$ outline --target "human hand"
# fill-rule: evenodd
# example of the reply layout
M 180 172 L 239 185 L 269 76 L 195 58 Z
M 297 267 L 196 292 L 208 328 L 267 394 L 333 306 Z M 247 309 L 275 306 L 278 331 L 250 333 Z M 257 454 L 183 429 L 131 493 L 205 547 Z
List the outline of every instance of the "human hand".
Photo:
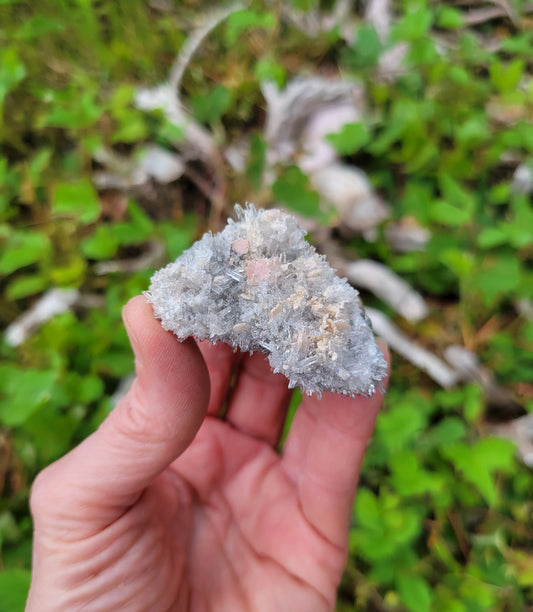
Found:
M 382 398 L 379 393 L 369 400 L 324 393 L 322 400 L 306 396 L 298 409 L 281 454 L 276 451 L 290 395 L 285 377 L 273 374 L 263 355 L 241 356 L 226 345 L 177 341 L 172 334 L 163 330 L 142 296 L 127 303 L 123 315 L 136 359 L 137 378 L 127 396 L 114 409 L 98 430 L 72 451 L 40 473 L 32 488 L 31 504 L 34 522 L 33 578 L 25 612 L 70 611 L 223 611 L 327 611 L 334 609 L 337 587 L 346 561 L 348 525 L 361 462 Z M 232 388 L 232 371 L 239 368 Z

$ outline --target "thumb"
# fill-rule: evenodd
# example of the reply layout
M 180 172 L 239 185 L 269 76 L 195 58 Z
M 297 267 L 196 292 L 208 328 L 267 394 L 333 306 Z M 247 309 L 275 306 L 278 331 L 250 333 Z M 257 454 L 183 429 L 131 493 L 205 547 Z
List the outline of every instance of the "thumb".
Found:
M 37 516 L 45 500 L 53 500 L 53 508 L 86 525 L 98 523 L 109 524 L 137 499 L 144 489 L 174 460 L 188 447 L 205 417 L 209 399 L 209 376 L 201 354 L 193 339 L 181 343 L 169 332 L 165 332 L 154 317 L 152 309 L 142 296 L 131 299 L 124 309 L 123 318 L 135 356 L 137 376 L 130 391 L 117 405 L 97 431 L 64 457 L 44 470 L 35 482 L 32 494 L 32 509 Z

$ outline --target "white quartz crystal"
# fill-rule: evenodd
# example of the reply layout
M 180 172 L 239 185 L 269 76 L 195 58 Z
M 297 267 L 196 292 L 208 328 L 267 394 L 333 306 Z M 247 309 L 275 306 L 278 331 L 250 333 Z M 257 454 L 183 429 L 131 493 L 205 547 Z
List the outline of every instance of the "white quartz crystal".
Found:
M 173 331 L 181 341 L 190 336 L 215 342 L 221 341 L 244 351 L 266 352 L 273 371 L 282 373 L 289 379 L 289 387 L 298 386 L 307 394 L 331 391 L 347 395 L 372 395 L 386 374 L 387 364 L 374 339 L 369 320 L 361 307 L 358 293 L 345 280 L 338 277 L 325 259 L 304 238 L 305 234 L 294 217 L 278 209 L 258 210 L 250 205 L 245 208 L 236 205 L 237 221 L 230 220 L 224 230 L 217 234 L 207 233 L 175 261 L 154 274 L 147 296 L 164 329 Z

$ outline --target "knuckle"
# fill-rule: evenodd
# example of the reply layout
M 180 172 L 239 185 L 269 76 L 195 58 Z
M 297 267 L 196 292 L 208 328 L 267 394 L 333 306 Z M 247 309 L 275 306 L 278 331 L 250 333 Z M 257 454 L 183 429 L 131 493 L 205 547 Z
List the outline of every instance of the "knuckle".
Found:
M 134 383 L 129 393 L 115 408 L 111 425 L 121 439 L 125 438 L 138 444 L 147 445 L 154 443 L 164 443 L 173 441 L 177 434 L 175 426 L 172 422 L 171 414 L 175 415 L 175 411 L 162 406 L 156 406 L 147 400 L 139 386 Z
M 138 440 L 146 439 L 150 432 L 152 423 L 143 397 L 138 385 L 134 383 L 129 393 L 116 407 L 114 413 L 114 427 L 119 431 L 121 435 Z

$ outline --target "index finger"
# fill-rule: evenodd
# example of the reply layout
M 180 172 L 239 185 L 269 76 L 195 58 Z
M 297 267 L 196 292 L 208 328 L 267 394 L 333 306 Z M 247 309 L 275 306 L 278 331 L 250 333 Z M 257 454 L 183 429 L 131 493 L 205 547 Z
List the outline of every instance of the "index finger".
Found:
M 215 345 L 206 339 L 197 343 L 208 369 L 210 378 L 210 387 L 211 391 L 208 409 L 208 415 L 217 417 L 220 416 L 229 392 L 233 370 L 241 357 L 232 347 L 220 342 Z
M 232 426 L 243 433 L 263 441 L 272 446 L 276 445 L 281 433 L 292 391 L 288 386 L 288 382 L 285 376 L 273 373 L 265 355 L 261 353 L 254 353 L 243 357 L 233 393 L 230 399 L 226 419 Z

